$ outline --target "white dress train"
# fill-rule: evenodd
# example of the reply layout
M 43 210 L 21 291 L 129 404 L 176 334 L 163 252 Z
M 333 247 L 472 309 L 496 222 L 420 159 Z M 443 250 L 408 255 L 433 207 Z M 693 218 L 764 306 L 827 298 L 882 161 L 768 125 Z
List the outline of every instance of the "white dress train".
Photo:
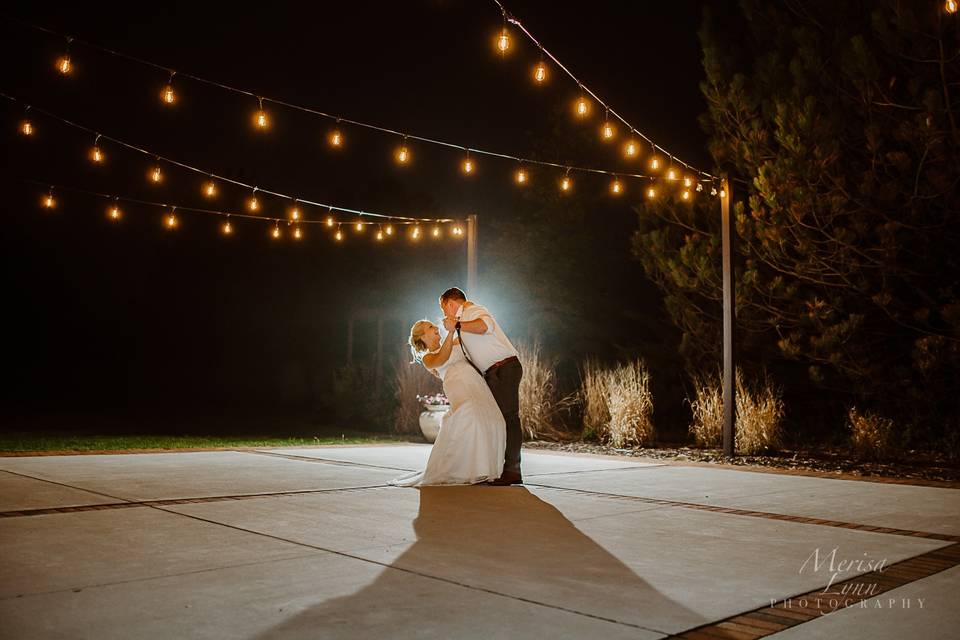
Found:
M 392 486 L 407 486 L 475 484 L 498 478 L 502 473 L 505 455 L 506 433 L 505 420 L 490 390 L 482 376 L 464 359 L 459 343 L 455 342 L 449 359 L 436 371 L 443 381 L 443 389 L 452 407 L 442 418 L 439 431 L 424 469 L 389 481 Z

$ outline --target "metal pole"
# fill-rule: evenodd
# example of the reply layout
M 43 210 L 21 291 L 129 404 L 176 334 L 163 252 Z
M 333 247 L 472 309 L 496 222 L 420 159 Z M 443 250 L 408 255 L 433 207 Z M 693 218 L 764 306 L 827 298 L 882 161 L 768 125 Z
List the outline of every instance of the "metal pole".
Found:
M 732 193 L 728 179 L 722 178 L 721 185 L 722 267 L 723 291 L 723 416 L 723 455 L 728 458 L 734 455 L 736 419 L 736 389 L 735 385 L 736 355 L 734 337 L 735 315 L 734 253 L 735 232 L 734 222 L 730 214 L 730 203 L 732 199 Z
M 476 214 L 471 214 L 467 218 L 467 296 L 472 297 L 476 295 L 477 279 L 477 242 L 478 222 Z

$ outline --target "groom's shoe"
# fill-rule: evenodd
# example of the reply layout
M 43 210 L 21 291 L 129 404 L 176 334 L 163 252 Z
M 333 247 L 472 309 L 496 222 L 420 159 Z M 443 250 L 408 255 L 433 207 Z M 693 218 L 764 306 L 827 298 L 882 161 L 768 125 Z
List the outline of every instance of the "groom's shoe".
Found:
M 502 475 L 495 480 L 485 483 L 491 486 L 504 486 L 516 484 L 523 484 L 522 475 L 519 473 L 511 471 L 503 471 Z

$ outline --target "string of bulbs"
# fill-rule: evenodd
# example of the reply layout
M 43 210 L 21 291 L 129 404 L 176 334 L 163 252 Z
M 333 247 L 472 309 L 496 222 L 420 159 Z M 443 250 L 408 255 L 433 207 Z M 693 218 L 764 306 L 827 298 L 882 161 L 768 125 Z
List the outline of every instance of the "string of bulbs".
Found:
M 501 56 L 505 55 L 512 47 L 507 24 L 512 24 L 534 44 L 541 54 L 540 61 L 533 67 L 532 78 L 538 84 L 544 84 L 550 75 L 544 57 L 550 60 L 578 86 L 580 94 L 573 106 L 575 116 L 579 119 L 585 119 L 593 109 L 587 95 L 604 109 L 604 121 L 600 130 L 600 136 L 604 142 L 611 142 L 617 135 L 616 126 L 609 121 L 611 116 L 621 123 L 630 134 L 623 146 L 623 153 L 628 158 L 636 158 L 640 155 L 641 145 L 637 138 L 642 140 L 653 149 L 648 167 L 655 172 L 661 168 L 662 162 L 658 156 L 658 152 L 668 157 L 670 165 L 676 162 L 685 168 L 712 182 L 718 178 L 675 157 L 662 147 L 658 145 L 631 124 L 578 78 L 558 59 L 512 14 L 508 11 L 500 0 L 493 0 L 503 16 L 504 26 L 496 38 L 495 45 Z
M 108 220 L 119 222 L 125 214 L 119 203 L 128 203 L 159 208 L 164 211 L 162 222 L 165 229 L 174 230 L 180 227 L 178 212 L 218 216 L 226 219 L 219 228 L 222 235 L 231 236 L 236 230 L 230 219 L 254 220 L 273 223 L 269 236 L 275 239 L 282 238 L 281 225 L 288 227 L 290 236 L 295 240 L 301 240 L 306 236 L 300 225 L 318 224 L 335 230 L 334 239 L 339 242 L 344 239 L 343 227 L 353 227 L 359 234 L 369 225 L 377 225 L 377 231 L 374 237 L 379 242 L 395 235 L 394 226 L 412 226 L 407 236 L 415 242 L 426 235 L 420 224 L 430 227 L 429 235 L 436 240 L 443 236 L 441 222 L 451 222 L 449 232 L 455 239 L 465 236 L 460 222 L 411 220 L 388 223 L 360 221 L 345 223 L 328 216 L 323 220 L 313 220 L 300 217 L 296 219 L 266 218 L 262 216 L 171 204 L 125 196 L 121 196 L 61 185 L 49 185 L 49 189 L 41 199 L 41 205 L 44 209 L 53 210 L 58 208 L 57 192 L 70 192 L 107 200 L 109 204 L 106 213 Z M 21 178 L 21 181 L 44 186 L 48 184 L 36 180 Z
M 375 213 L 301 198 L 269 189 L 265 189 L 230 178 L 160 155 L 141 147 L 110 136 L 102 134 L 86 126 L 61 117 L 43 109 L 25 105 L 27 113 L 35 112 L 73 128 L 94 136 L 94 142 L 90 152 L 90 160 L 96 164 L 103 164 L 106 159 L 106 154 L 100 144 L 101 139 L 150 157 L 155 158 L 155 163 L 148 173 L 148 180 L 154 184 L 163 183 L 165 175 L 160 164 L 164 163 L 205 176 L 207 180 L 202 186 L 202 194 L 209 199 L 215 198 L 219 191 L 218 182 L 228 183 L 251 190 L 251 195 L 247 201 L 247 208 L 253 215 L 262 212 L 264 207 L 257 194 L 264 194 L 292 202 L 288 215 L 291 220 L 296 221 L 304 219 L 299 207 L 305 205 L 326 209 L 328 213 L 339 212 L 391 221 L 398 223 L 448 223 L 456 221 L 449 218 L 421 218 Z M 22 136 L 30 138 L 35 134 L 35 127 L 32 121 L 27 117 L 21 123 L 19 129 Z M 0 91 L 0 96 L 14 103 L 24 105 L 23 101 Z M 268 216 L 259 215 L 261 219 L 273 220 Z
M 627 125 L 629 129 L 651 145 L 653 152 L 649 165 L 651 171 L 661 171 L 664 163 L 657 151 L 667 155 L 669 164 L 663 177 L 643 172 L 620 171 L 558 163 L 476 148 L 398 130 L 259 95 L 253 92 L 188 73 L 177 71 L 151 61 L 68 36 L 59 32 L 15 18 L 9 19 L 38 31 L 64 38 L 66 42 L 66 52 L 57 60 L 56 69 L 62 76 L 72 74 L 74 64 L 70 54 L 70 46 L 75 43 L 100 52 L 169 73 L 167 82 L 160 94 L 162 102 L 171 107 L 179 101 L 173 80 L 178 77 L 185 78 L 255 99 L 258 106 L 252 117 L 253 128 L 263 131 L 270 129 L 272 115 L 263 107 L 270 104 L 335 121 L 334 127 L 328 131 L 326 137 L 328 145 L 335 150 L 343 147 L 347 142 L 342 126 L 347 125 L 382 132 L 401 139 L 393 154 L 397 164 L 409 165 L 413 157 L 410 141 L 460 150 L 463 154 L 459 167 L 463 175 L 470 176 L 477 172 L 476 156 L 484 156 L 505 159 L 518 164 L 512 178 L 518 186 L 525 186 L 532 181 L 528 167 L 537 166 L 562 170 L 563 174 L 556 183 L 563 194 L 572 191 L 574 183 L 571 173 L 596 174 L 610 176 L 609 193 L 618 197 L 626 191 L 623 179 L 649 180 L 652 184 L 645 190 L 648 198 L 656 197 L 659 193 L 653 182 L 664 178 L 670 182 L 683 180 L 685 189 L 680 196 L 683 201 L 693 199 L 689 188 L 696 183 L 696 191 L 702 191 L 704 182 L 713 185 L 715 177 L 675 158 L 637 131 L 584 86 L 551 54 L 536 41 L 516 19 L 509 15 L 498 1 L 494 0 L 502 10 L 505 20 L 517 25 L 556 64 L 578 82 L 580 87 L 606 108 L 608 112 Z M 641 144 L 639 140 L 630 140 L 623 146 L 626 158 L 634 158 L 640 156 Z M 574 109 L 579 118 L 587 117 L 591 108 L 583 95 Z M 509 38 L 505 27 L 498 41 L 498 47 L 504 54 L 509 47 Z M 542 62 L 534 76 L 537 82 L 546 80 L 546 68 Z M 616 132 L 607 121 L 602 133 L 605 139 L 611 139 Z M 696 172 L 696 177 L 682 174 L 682 170 L 672 166 L 675 161 L 689 171 Z M 710 192 L 716 194 L 715 186 Z

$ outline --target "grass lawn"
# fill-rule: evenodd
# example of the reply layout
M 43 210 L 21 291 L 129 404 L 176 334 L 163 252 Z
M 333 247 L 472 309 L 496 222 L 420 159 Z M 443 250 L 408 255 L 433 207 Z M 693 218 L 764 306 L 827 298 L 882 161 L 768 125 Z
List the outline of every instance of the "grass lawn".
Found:
M 17 434 L 0 433 L 0 453 L 44 452 L 49 451 L 98 451 L 144 449 L 179 449 L 245 447 L 278 447 L 335 444 L 360 444 L 415 441 L 415 438 L 384 434 L 372 434 L 356 432 L 330 436 L 299 437 L 203 436 L 149 435 L 42 435 L 25 433 Z

